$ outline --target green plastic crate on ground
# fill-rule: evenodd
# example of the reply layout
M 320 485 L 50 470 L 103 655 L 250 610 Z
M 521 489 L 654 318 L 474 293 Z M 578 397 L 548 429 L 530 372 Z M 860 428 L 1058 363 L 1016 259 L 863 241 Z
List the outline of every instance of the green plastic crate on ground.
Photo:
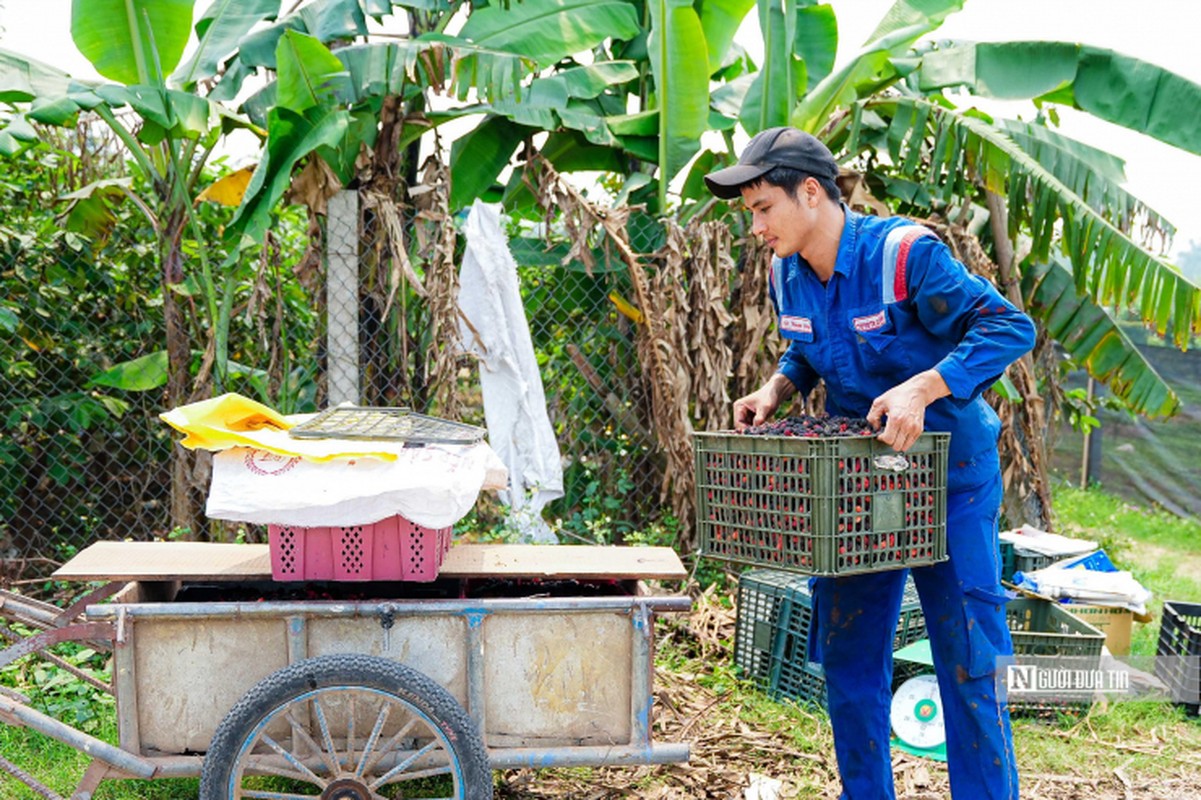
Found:
M 1032 657 L 1066 657 L 1071 669 L 1099 669 L 1105 635 L 1095 627 L 1076 617 L 1058 603 L 1043 599 L 1019 597 L 1008 602 L 1006 606 L 1006 618 L 1013 643 L 1015 667 L 1037 663 Z M 1087 710 L 1092 701 L 1090 697 L 1083 698 L 1063 694 L 1032 697 L 1009 697 L 1010 711 L 1016 714 L 1033 715 L 1079 714 Z
M 775 700 L 788 699 L 801 703 L 810 703 L 827 710 L 827 691 L 824 673 L 804 665 L 790 662 L 780 662 L 775 686 L 768 690 L 769 695 Z
M 809 665 L 808 640 L 812 622 L 812 600 L 808 587 L 809 578 L 780 570 L 752 569 L 740 576 L 734 654 L 735 664 L 742 676 L 772 696 L 812 702 L 825 706 L 825 679 L 820 667 Z M 910 578 L 906 583 L 894 641 L 894 651 L 925 637 L 925 620 L 913 582 Z
M 1188 699 L 1182 704 L 1190 714 L 1197 715 L 1201 709 L 1201 703 L 1188 701 L 1198 697 L 1201 692 L 1201 604 L 1164 600 L 1156 655 L 1168 658 L 1156 658 L 1155 674 L 1169 689 L 1174 697 Z
M 899 455 L 874 437 L 816 437 L 754 436 L 723 432 L 698 432 L 694 435 L 697 493 L 697 520 L 701 553 L 717 559 L 815 575 L 842 575 L 932 564 L 946 559 L 946 482 L 948 433 L 925 433 L 902 457 L 906 466 L 900 471 L 889 468 L 889 458 Z
M 1002 572 L 1001 579 L 1006 582 L 1012 582 L 1014 574 L 1018 572 L 1028 573 L 1050 565 L 1055 560 L 1050 556 L 1018 548 L 1012 542 L 1000 541 L 1000 550 Z
M 1077 618 L 1058 603 L 1034 598 L 1015 598 L 1006 604 L 1006 618 L 1013 642 L 1015 657 L 1026 656 L 1047 656 L 1096 657 L 1099 661 L 1105 636 L 1093 626 Z

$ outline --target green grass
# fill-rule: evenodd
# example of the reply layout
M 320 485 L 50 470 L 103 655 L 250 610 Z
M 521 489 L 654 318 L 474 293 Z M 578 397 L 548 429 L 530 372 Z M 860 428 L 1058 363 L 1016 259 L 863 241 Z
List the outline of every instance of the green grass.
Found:
M 1201 602 L 1201 522 L 1191 519 L 1183 519 L 1162 510 L 1137 507 L 1097 487 L 1086 490 L 1064 485 L 1055 487 L 1054 502 L 1058 530 L 1064 534 L 1098 541 L 1117 566 L 1130 571 L 1153 594 L 1147 608 L 1156 621 L 1143 624 L 1135 623 L 1131 649 L 1133 655 L 1154 656 L 1163 601 Z
M 80 751 L 51 739 L 35 731 L 0 724 L 0 754 L 26 771 L 63 797 L 71 797 L 91 760 Z M 104 780 L 93 796 L 94 800 L 195 800 L 198 792 L 198 779 L 167 779 L 152 781 L 124 780 Z M 0 796 L 6 800 L 40 800 L 40 796 L 6 774 L 0 772 Z M 96 733 L 97 737 L 114 744 L 117 737 L 115 719 L 109 718 Z

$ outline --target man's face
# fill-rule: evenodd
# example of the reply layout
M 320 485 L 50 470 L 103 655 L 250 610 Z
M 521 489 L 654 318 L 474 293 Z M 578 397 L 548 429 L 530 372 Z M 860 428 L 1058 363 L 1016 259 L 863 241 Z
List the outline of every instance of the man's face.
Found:
M 758 185 L 742 188 L 742 195 L 746 208 L 752 212 L 752 233 L 761 237 L 777 256 L 783 258 L 800 252 L 813 225 L 815 217 L 812 207 L 805 202 L 807 186 L 803 184 L 797 187 L 799 197 L 794 197 L 781 188 L 761 181 Z

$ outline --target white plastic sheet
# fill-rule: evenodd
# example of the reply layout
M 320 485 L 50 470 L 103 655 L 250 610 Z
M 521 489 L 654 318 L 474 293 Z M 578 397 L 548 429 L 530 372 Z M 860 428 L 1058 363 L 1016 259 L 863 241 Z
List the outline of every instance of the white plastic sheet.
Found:
M 544 543 L 558 540 L 542 518 L 542 510 L 548 502 L 563 496 L 563 477 L 559 449 L 546 409 L 546 400 L 520 292 L 516 265 L 500 225 L 499 207 L 476 201 L 466 221 L 466 248 L 460 274 L 460 309 L 471 326 L 463 325 L 462 337 L 468 350 L 479 358 L 481 386 L 489 441 L 509 470 L 510 491 L 501 493 L 501 499 L 512 507 L 509 523 L 527 541 Z
M 1044 531 L 1029 525 L 1024 525 L 1017 529 L 999 532 L 1000 541 L 1008 542 L 1023 550 L 1056 558 L 1078 555 L 1097 549 L 1097 541 L 1078 539 Z
M 1139 615 L 1146 614 L 1146 603 L 1153 595 L 1128 571 L 1104 572 L 1078 568 L 1066 568 L 1055 564 L 1023 575 L 1019 586 L 1045 596 L 1058 599 L 1069 599 L 1088 604 L 1126 608 Z
M 481 489 L 506 485 L 505 467 L 486 442 L 469 446 L 429 445 L 417 448 L 397 448 L 394 460 L 369 457 L 340 458 L 319 463 L 296 455 L 283 455 L 251 447 L 234 447 L 215 454 L 206 514 L 211 518 L 255 523 L 306 526 L 343 526 L 367 524 L 398 514 L 420 525 L 440 529 L 454 524 L 471 510 Z

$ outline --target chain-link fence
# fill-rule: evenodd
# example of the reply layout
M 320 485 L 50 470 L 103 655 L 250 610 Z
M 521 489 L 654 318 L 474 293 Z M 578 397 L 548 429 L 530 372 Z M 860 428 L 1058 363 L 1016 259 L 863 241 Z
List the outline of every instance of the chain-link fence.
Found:
M 466 209 L 450 209 L 447 166 L 433 158 L 404 182 L 370 183 L 280 209 L 263 246 L 226 265 L 220 232 L 231 211 L 203 203 L 177 249 L 162 251 L 160 235 L 136 206 L 115 193 L 100 215 L 61 198 L 120 167 L 119 158 L 95 164 L 64 148 L 38 147 L 17 159 L 0 159 L 0 201 L 9 212 L 0 223 L 0 490 L 0 580 L 36 576 L 96 539 L 196 538 L 261 540 L 264 531 L 207 520 L 203 513 L 211 460 L 177 445 L 160 412 L 223 391 L 238 392 L 286 413 L 313 411 L 341 402 L 398 407 L 483 425 L 484 414 L 475 361 L 462 353 L 457 298 Z M 545 172 L 519 176 L 530 196 L 506 206 L 504 221 L 552 425 L 561 451 L 565 496 L 549 505 L 544 514 L 563 538 L 614 543 L 649 527 L 661 541 L 688 545 L 690 461 L 688 431 L 729 427 L 731 399 L 756 388 L 772 369 L 779 348 L 766 291 L 766 252 L 736 234 L 742 220 L 682 224 L 629 205 L 611 207 Z M 460 529 L 486 536 L 506 533 L 503 509 L 487 497 Z
M 82 547 L 101 539 L 262 537 L 258 529 L 239 531 L 202 516 L 210 459 L 174 445 L 175 434 L 157 416 L 176 404 L 232 390 L 291 414 L 342 402 L 410 408 L 479 424 L 484 419 L 473 362 L 453 344 L 459 324 L 454 298 L 463 239 L 446 201 L 444 166 L 430 161 L 420 180 L 430 191 L 391 193 L 366 188 L 329 197 L 319 216 L 294 205 L 281 213 L 261 250 L 248 251 L 236 264 L 220 267 L 222 209 L 197 206 L 206 242 L 183 237 L 178 260 L 165 263 L 154 247 L 158 234 L 132 204 L 113 197 L 103 226 L 82 232 L 61 197 L 97 176 L 65 170 L 66 152 L 40 146 L 18 159 L 0 160 L 0 201 L 12 211 L 0 225 L 0 271 L 6 294 L 0 305 L 0 369 L 0 547 L 7 581 L 41 575 Z M 565 537 L 610 542 L 663 517 L 664 458 L 653 434 L 649 393 L 636 341 L 639 311 L 629 268 L 598 230 L 572 233 L 556 209 L 533 204 L 505 219 L 550 415 L 563 457 L 565 495 L 544 514 Z M 667 239 L 663 222 L 636 212 L 624 222 L 624 237 L 649 267 Z M 211 310 L 228 298 L 228 344 L 220 349 Z M 216 274 L 216 306 L 200 278 L 202 249 Z M 500 511 L 485 502 L 473 526 L 499 528 Z M 171 318 L 179 325 L 175 346 L 168 343 Z M 180 329 L 187 349 L 178 357 Z
M 42 574 L 93 540 L 207 535 L 198 509 L 181 509 L 181 502 L 203 496 L 205 460 L 192 456 L 181 462 L 170 429 L 159 419 L 175 374 L 188 398 L 204 388 L 215 369 L 221 369 L 227 390 L 284 403 L 291 410 L 315 405 L 318 349 L 314 335 L 318 318 L 308 290 L 292 271 L 305 247 L 303 219 L 293 211 L 285 213 L 260 253 L 218 273 L 217 281 L 231 288 L 228 363 L 215 365 L 213 326 L 200 263 L 218 271 L 220 211 L 198 208 L 198 229 L 211 233 L 211 240 L 183 239 L 177 256 L 163 261 L 157 249 L 160 233 L 120 188 L 104 196 L 95 187 L 80 198 L 64 197 L 99 178 L 124 179 L 120 160 L 83 142 L 74 151 L 41 145 L 18 158 L 0 160 L 0 202 L 7 211 L 0 223 L 0 420 L 0 551 L 5 579 Z M 174 359 L 169 351 L 169 318 L 183 335 L 183 346 Z

